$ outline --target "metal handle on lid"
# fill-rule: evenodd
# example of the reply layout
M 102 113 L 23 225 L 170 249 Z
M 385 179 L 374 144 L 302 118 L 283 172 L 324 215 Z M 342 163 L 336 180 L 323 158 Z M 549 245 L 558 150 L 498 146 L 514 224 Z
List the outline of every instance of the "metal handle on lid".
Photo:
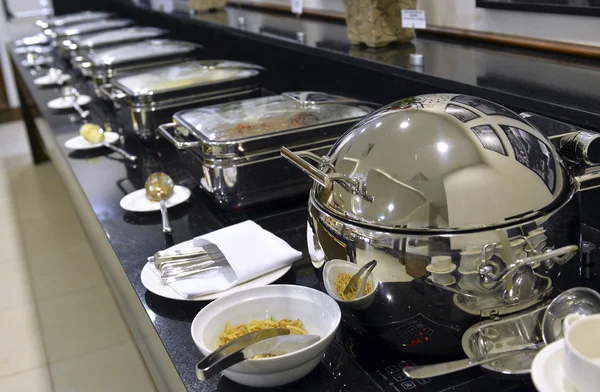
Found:
M 120 90 L 113 87 L 111 83 L 107 83 L 99 86 L 98 88 L 101 93 L 113 102 L 116 103 L 126 97 L 126 94 Z
M 481 264 L 479 268 L 479 274 L 483 285 L 488 286 L 492 284 L 496 286 L 505 280 L 511 273 L 524 266 L 534 266 L 538 263 L 543 263 L 550 267 L 555 263 L 558 264 L 564 264 L 572 258 L 579 249 L 579 247 L 575 245 L 568 245 L 555 250 L 549 250 L 545 252 L 517 260 L 505 268 L 501 272 L 497 271 L 497 267 L 492 261 L 486 261 Z
M 351 98 L 318 92 L 308 91 L 303 92 L 285 92 L 280 95 L 293 100 L 303 105 L 319 105 L 342 104 L 353 104 L 358 105 L 362 104 L 367 106 L 380 107 L 381 105 L 377 103 L 368 101 L 364 101 Z M 312 100 L 310 99 L 315 96 L 322 98 L 321 100 Z
M 306 151 L 293 152 L 285 147 L 283 145 L 280 151 L 281 155 L 299 168 L 322 186 L 326 188 L 330 187 L 334 181 L 345 187 L 354 194 L 362 197 L 368 201 L 373 201 L 372 197 L 368 195 L 363 182 L 358 179 L 352 178 L 344 174 L 336 173 L 325 173 L 302 158 L 305 157 L 321 162 L 323 159 L 310 152 Z
M 197 147 L 201 145 L 201 141 L 195 141 L 191 142 L 178 140 L 175 136 L 171 134 L 171 130 L 175 130 L 177 127 L 177 123 L 167 123 L 159 126 L 158 129 L 161 134 L 172 144 L 178 149 L 186 149 L 193 148 Z

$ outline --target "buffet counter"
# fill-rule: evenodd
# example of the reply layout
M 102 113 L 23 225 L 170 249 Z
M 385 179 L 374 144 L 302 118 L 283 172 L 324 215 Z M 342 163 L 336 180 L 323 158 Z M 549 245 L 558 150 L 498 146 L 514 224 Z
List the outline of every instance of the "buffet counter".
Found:
M 39 88 L 32 83 L 34 78 L 28 68 L 21 66 L 22 55 L 15 54 L 13 47 L 11 56 L 21 87 L 28 90 L 41 114 L 33 124 L 41 136 L 42 147 L 57 169 L 65 185 L 95 253 L 106 275 L 118 304 L 159 390 L 164 391 L 237 391 L 245 388 L 221 376 L 202 383 L 196 379 L 195 365 L 202 357 L 191 338 L 190 327 L 193 317 L 208 303 L 176 301 L 162 298 L 146 291 L 141 282 L 140 273 L 148 256 L 169 246 L 250 218 L 303 253 L 303 258 L 276 283 L 290 283 L 313 287 L 319 286 L 306 250 L 306 206 L 304 197 L 279 204 L 272 203 L 265 207 L 244 211 L 226 212 L 219 210 L 213 202 L 196 187 L 189 201 L 173 209 L 170 213 L 173 229 L 173 236 L 162 234 L 160 214 L 139 214 L 124 211 L 119 205 L 120 199 L 126 194 L 142 187 L 147 176 L 154 171 L 164 171 L 180 183 L 191 184 L 178 164 L 176 151 L 169 145 L 146 146 L 133 137 L 125 137 L 125 149 L 139 157 L 134 165 L 107 149 L 99 149 L 86 152 L 68 150 L 64 146 L 65 141 L 79 133 L 80 121 L 71 114 L 59 114 L 47 108 L 47 102 L 61 94 L 57 88 Z M 317 390 L 339 391 L 344 390 L 376 391 L 381 390 L 373 375 L 378 375 L 379 369 L 366 370 L 345 352 L 343 340 L 339 339 L 328 348 L 320 366 L 307 377 L 280 390 L 308 391 Z M 119 126 L 115 117 L 104 104 L 97 102 L 89 106 L 91 122 L 110 123 L 114 128 Z M 490 377 L 475 369 L 467 372 L 467 382 L 462 390 L 467 391 L 489 382 Z M 443 380 L 440 386 L 457 381 L 452 378 Z M 86 92 L 86 85 L 77 84 L 82 92 Z M 523 386 L 523 382 L 514 382 L 515 387 Z
M 180 165 L 178 153 L 168 142 L 143 143 L 129 132 L 107 103 L 96 99 L 86 107 L 90 112 L 89 121 L 123 134 L 123 147 L 139 159 L 133 164 L 106 148 L 81 151 L 68 150 L 63 144 L 78 133 L 82 121 L 73 113 L 60 113 L 48 109 L 47 102 L 61 95 L 59 88 L 39 88 L 33 82 L 35 71 L 22 65 L 23 57 L 12 46 L 10 52 L 21 95 L 31 94 L 41 116 L 34 121 L 28 112 L 24 113 L 35 162 L 41 162 L 47 156 L 57 168 L 128 325 L 159 391 L 239 391 L 247 389 L 220 376 L 203 383 L 196 379 L 195 366 L 202 357 L 191 337 L 190 328 L 193 318 L 208 303 L 167 299 L 148 292 L 141 282 L 140 274 L 148 256 L 173 245 L 236 223 L 251 219 L 302 252 L 303 257 L 277 283 L 297 284 L 323 290 L 310 262 L 306 241 L 306 195 L 253 208 L 222 211 L 197 185 Z M 320 39 L 308 35 L 303 43 L 295 39 L 296 19 L 241 9 L 230 9 L 226 12 L 199 16 L 137 8 L 116 0 L 110 4 L 111 10 L 144 24 L 174 29 L 175 38 L 201 41 L 208 57 L 255 62 L 270 70 L 262 86 L 273 92 L 300 90 L 334 91 L 383 103 L 399 98 L 428 92 L 453 90 L 480 95 L 521 109 L 534 110 L 546 114 L 553 111 L 560 118 L 578 117 L 577 124 L 590 124 L 597 116 L 592 109 L 598 103 L 576 93 L 578 99 L 559 107 L 551 94 L 513 81 L 507 85 L 502 75 L 504 54 L 497 52 L 474 51 L 457 45 L 446 47 L 421 39 L 416 47 L 397 46 L 379 51 L 365 51 L 350 47 L 340 36 L 340 26 L 317 20 L 305 32 L 328 31 Z M 524 391 L 533 389 L 529 376 L 498 380 L 497 375 L 475 369 L 429 380 L 412 381 L 401 375 L 401 367 L 412 364 L 427 364 L 439 361 L 440 357 L 392 353 L 384 349 L 371 355 L 354 355 L 358 348 L 341 327 L 338 335 L 325 353 L 318 367 L 306 377 L 278 390 L 301 391 L 401 391 L 414 389 L 424 391 Z M 127 212 L 118 205 L 123 196 L 143 187 L 147 176 L 158 171 L 166 172 L 178 184 L 193 190 L 190 200 L 169 210 L 173 235 L 162 234 L 160 214 Z M 460 50 L 469 53 L 474 66 L 491 71 L 480 77 L 465 69 L 453 69 L 440 61 L 443 57 Z M 571 77 L 585 79 L 598 71 L 560 62 L 549 62 L 548 74 L 573 70 Z M 425 69 L 411 69 L 405 60 L 416 50 L 425 51 Z M 80 78 L 74 84 L 82 93 L 94 96 L 91 84 Z M 527 70 L 532 58 L 513 53 L 517 65 Z M 587 228 L 585 234 L 600 238 L 597 231 Z M 589 270 L 587 278 L 596 276 L 598 271 Z M 67 64 L 54 63 L 66 71 Z M 488 61 L 498 60 L 492 68 Z

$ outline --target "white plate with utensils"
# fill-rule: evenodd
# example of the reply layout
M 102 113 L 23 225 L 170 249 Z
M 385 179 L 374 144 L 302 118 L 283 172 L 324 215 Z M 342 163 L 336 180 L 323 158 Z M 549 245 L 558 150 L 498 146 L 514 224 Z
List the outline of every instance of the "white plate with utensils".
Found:
M 34 79 L 33 83 L 38 86 L 43 86 L 60 85 L 65 83 L 71 79 L 71 75 L 67 74 L 55 73 L 48 73 L 47 75 Z
M 148 200 L 146 196 L 146 189 L 140 189 L 123 197 L 120 201 L 121 208 L 133 212 L 145 212 L 160 211 L 160 203 Z M 179 185 L 175 185 L 173 191 L 173 195 L 166 200 L 166 204 L 167 208 L 173 207 L 182 203 L 188 200 L 192 192 L 188 188 Z
M 91 143 L 86 140 L 83 136 L 79 135 L 69 139 L 64 144 L 66 148 L 73 150 L 87 150 L 102 147 L 106 144 L 111 144 L 116 142 L 119 138 L 119 134 L 114 132 L 104 132 L 104 141 L 97 143 Z
M 59 97 L 48 102 L 47 106 L 51 109 L 56 110 L 73 109 L 73 97 Z M 76 102 L 80 106 L 88 105 L 91 101 L 91 97 L 87 95 L 79 95 Z
M 232 287 L 226 290 L 194 297 L 192 298 L 185 298 L 179 294 L 172 288 L 168 285 L 163 285 L 159 276 L 151 270 L 150 264 L 146 263 L 143 268 L 141 274 L 141 281 L 147 290 L 159 296 L 170 299 L 185 301 L 211 301 L 242 290 L 250 288 L 265 286 L 274 282 L 281 278 L 291 269 L 291 265 L 288 265 L 245 282 Z M 194 247 L 193 239 L 181 243 L 169 248 L 170 250 L 190 248 Z

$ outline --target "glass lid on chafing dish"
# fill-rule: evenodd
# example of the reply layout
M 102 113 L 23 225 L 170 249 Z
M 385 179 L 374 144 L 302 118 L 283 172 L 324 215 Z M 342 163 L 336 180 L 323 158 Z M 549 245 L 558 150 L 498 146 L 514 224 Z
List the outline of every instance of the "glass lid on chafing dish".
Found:
M 70 25 L 62 27 L 58 27 L 53 30 L 58 37 L 70 37 L 83 34 L 87 34 L 105 30 L 115 29 L 125 27 L 133 24 L 133 21 L 129 19 L 108 19 L 106 20 L 93 21 L 85 23 Z
M 290 142 L 336 139 L 340 133 L 330 134 L 326 131 L 329 126 L 355 122 L 372 111 L 372 106 L 363 102 L 344 97 L 317 92 L 291 92 L 279 95 L 252 99 L 181 111 L 175 114 L 173 118 L 176 124 L 181 126 L 177 129 L 181 133 L 190 133 L 198 140 L 203 152 L 215 156 L 224 156 L 243 155 L 255 150 L 277 146 Z
M 558 155 L 546 136 L 514 112 L 494 103 L 472 96 L 447 94 L 429 94 L 401 100 L 375 112 L 351 128 L 334 146 L 321 165 L 321 169 L 337 175 L 326 188 L 319 185 L 314 188 L 316 204 L 342 219 L 379 229 L 427 231 L 436 230 L 443 231 L 470 230 L 505 225 L 538 215 L 564 202 L 573 192 L 572 182 Z
M 164 66 L 143 72 L 116 78 L 112 81 L 112 85 L 126 96 L 129 101 L 142 102 L 151 101 L 156 102 L 171 96 L 180 96 L 185 89 L 186 94 L 199 94 L 227 90 L 232 88 L 257 84 L 260 72 L 265 70 L 261 67 L 253 64 L 229 61 L 210 60 L 202 61 L 189 61 L 168 66 Z
M 41 20 L 36 21 L 36 25 L 41 28 L 45 29 L 55 27 L 63 26 L 71 24 L 82 23 L 94 20 L 103 19 L 107 18 L 112 14 L 108 12 L 88 11 L 84 11 L 75 13 L 57 16 L 49 19 Z
M 164 39 L 155 39 L 111 47 L 93 52 L 86 56 L 91 65 L 95 67 L 101 67 L 105 65 L 126 65 L 127 63 L 153 59 L 160 57 L 167 58 L 171 56 L 190 53 L 202 47 L 199 45 L 183 41 L 179 41 Z
M 163 29 L 152 27 L 128 27 L 115 30 L 110 30 L 78 37 L 74 37 L 71 39 L 72 43 L 69 49 L 91 49 L 102 46 L 141 40 L 159 37 L 167 34 L 169 32 Z

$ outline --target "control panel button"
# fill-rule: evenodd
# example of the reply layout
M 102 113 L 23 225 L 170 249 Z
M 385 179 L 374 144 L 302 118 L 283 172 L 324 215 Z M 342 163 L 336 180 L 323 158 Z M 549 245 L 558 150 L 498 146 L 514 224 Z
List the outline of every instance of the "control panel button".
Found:
M 385 369 L 388 374 L 393 374 L 398 372 L 399 370 L 399 368 L 393 365 L 391 366 L 385 368 Z
M 407 378 L 403 373 L 399 373 L 401 374 L 398 374 L 393 377 L 395 381 L 401 382 L 402 381 L 406 380 Z
M 413 361 L 407 360 L 409 361 L 400 361 L 398 365 L 402 368 L 409 366 L 416 366 Z
M 411 381 L 407 381 L 400 384 L 405 390 L 410 390 L 416 388 L 416 385 Z
M 427 328 L 424 330 L 425 334 L 429 336 L 433 334 L 434 331 L 430 328 Z
M 432 381 L 429 379 L 418 379 L 417 382 L 422 385 L 424 385 Z
M 411 335 L 417 334 L 418 332 L 417 328 L 413 326 L 409 326 L 411 327 L 408 327 L 408 333 Z

